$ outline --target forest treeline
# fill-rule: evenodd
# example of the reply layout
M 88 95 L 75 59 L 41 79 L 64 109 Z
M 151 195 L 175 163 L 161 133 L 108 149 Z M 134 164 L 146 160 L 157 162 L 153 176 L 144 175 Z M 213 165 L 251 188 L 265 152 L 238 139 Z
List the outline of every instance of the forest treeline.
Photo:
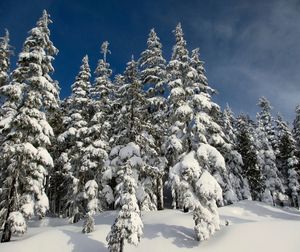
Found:
M 83 233 L 94 231 L 94 215 L 100 211 L 119 209 L 118 215 L 107 237 L 109 251 L 122 251 L 125 241 L 137 245 L 142 235 L 143 225 L 140 211 L 164 210 L 165 200 L 171 201 L 174 208 L 193 213 L 195 235 L 198 240 L 208 239 L 221 225 L 216 207 L 233 203 L 245 199 L 262 201 L 272 205 L 299 207 L 300 107 L 296 107 L 296 117 L 292 128 L 281 116 L 273 117 L 271 103 L 264 97 L 259 98 L 257 118 L 253 120 L 246 114 L 235 116 L 228 105 L 224 110 L 212 100 L 215 90 L 209 85 L 198 48 L 188 51 L 181 24 L 177 25 L 174 31 L 175 39 L 171 59 L 167 60 L 163 57 L 162 44 L 154 29 L 150 30 L 146 48 L 137 59 L 131 57 L 123 74 L 113 74 L 109 62 L 109 42 L 103 42 L 99 61 L 94 72 L 90 69 L 88 56 L 84 56 L 78 73 L 72 86 L 72 94 L 63 100 L 59 98 L 59 83 L 51 77 L 54 70 L 52 63 L 58 51 L 51 41 L 48 25 L 53 21 L 45 10 L 41 17 L 29 33 L 18 56 L 16 67 L 11 70 L 10 61 L 12 50 L 7 32 L 0 42 L 0 227 L 2 231 L 2 242 L 10 241 L 12 235 L 26 233 L 28 219 L 35 218 L 41 219 L 47 215 L 70 219 L 71 224 L 84 219 Z

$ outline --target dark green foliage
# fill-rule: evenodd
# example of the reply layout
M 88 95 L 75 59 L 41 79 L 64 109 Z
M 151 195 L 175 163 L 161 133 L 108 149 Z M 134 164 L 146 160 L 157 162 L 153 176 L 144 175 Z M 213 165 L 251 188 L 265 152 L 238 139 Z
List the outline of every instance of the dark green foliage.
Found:
M 251 128 L 249 120 L 246 116 L 243 115 L 238 118 L 237 125 L 238 130 L 237 135 L 237 148 L 239 152 L 242 156 L 243 162 L 242 171 L 243 175 L 247 178 L 249 184 L 251 195 L 254 200 L 261 200 L 261 195 L 264 190 L 262 173 L 258 166 L 256 149 L 253 141 L 253 137 L 251 134 Z

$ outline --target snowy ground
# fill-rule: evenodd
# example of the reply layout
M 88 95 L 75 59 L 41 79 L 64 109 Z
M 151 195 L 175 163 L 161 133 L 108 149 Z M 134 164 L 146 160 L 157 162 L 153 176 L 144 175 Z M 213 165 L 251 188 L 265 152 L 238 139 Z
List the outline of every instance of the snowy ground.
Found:
M 193 223 L 191 214 L 181 212 L 174 210 L 167 210 L 155 212 L 143 212 L 142 217 L 144 224 L 144 235 L 142 240 L 138 247 L 133 247 L 128 245 L 125 249 L 126 252 L 135 251 L 153 251 L 157 252 L 162 251 L 187 251 L 216 252 L 254 252 L 280 252 L 299 252 L 300 244 L 299 233 L 300 235 L 300 211 L 289 209 L 276 208 L 257 202 L 243 201 L 233 205 L 225 207 L 219 209 L 223 223 L 227 220 L 230 222 L 229 226 L 224 226 L 208 241 L 198 243 L 194 238 Z M 81 233 L 82 223 L 72 225 L 68 224 L 66 220 L 51 218 L 47 218 L 41 221 L 31 222 L 27 234 L 19 238 L 14 238 L 11 243 L 0 244 L 0 252 L 7 252 L 98 252 L 107 251 L 105 238 L 114 219 L 116 213 L 112 211 L 99 214 L 96 218 L 96 231 L 87 235 Z

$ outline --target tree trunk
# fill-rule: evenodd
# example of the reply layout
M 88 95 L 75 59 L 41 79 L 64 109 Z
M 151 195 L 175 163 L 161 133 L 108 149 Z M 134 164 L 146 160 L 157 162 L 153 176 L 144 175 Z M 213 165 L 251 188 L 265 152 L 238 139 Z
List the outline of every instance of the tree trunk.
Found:
M 1 240 L 1 243 L 8 242 L 10 241 L 11 237 L 11 232 L 8 222 L 6 221 L 3 232 Z
M 4 228 L 3 233 L 1 239 L 1 243 L 8 242 L 10 241 L 12 233 L 11 235 L 11 232 L 10 227 L 8 221 L 9 216 L 12 211 L 13 202 L 14 190 L 15 186 L 16 178 L 14 177 L 12 182 L 10 191 L 8 200 L 7 201 L 7 213 L 6 215 Z
M 162 177 L 159 177 L 157 180 L 157 206 L 158 210 L 163 210 L 164 208 L 163 190 L 163 184 Z
M 119 252 L 123 252 L 124 248 L 124 238 L 122 238 L 120 242 L 120 248 Z
M 274 198 L 273 193 L 271 190 L 270 192 L 273 204 L 273 206 L 276 206 L 276 203 Z

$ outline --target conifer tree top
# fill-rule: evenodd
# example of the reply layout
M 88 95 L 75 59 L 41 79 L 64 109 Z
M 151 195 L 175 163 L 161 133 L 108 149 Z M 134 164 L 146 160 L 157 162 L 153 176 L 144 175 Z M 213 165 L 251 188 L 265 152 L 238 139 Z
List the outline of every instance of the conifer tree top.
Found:
M 10 65 L 10 55 L 12 54 L 11 50 L 11 46 L 9 44 L 10 39 L 9 38 L 9 33 L 7 29 L 5 31 L 5 36 L 1 37 L 0 40 L 0 87 L 6 84 L 8 79 L 8 73 Z
M 74 84 L 72 86 L 72 93 L 74 97 L 83 98 L 87 98 L 90 86 L 89 81 L 91 75 L 90 73 L 90 69 L 88 60 L 88 56 L 86 54 L 82 60 L 82 64 L 80 68 L 80 70 L 76 78 L 76 80 Z
M 173 48 L 172 60 L 177 60 L 184 61 L 182 62 L 188 61 L 188 51 L 186 47 L 186 42 L 184 38 L 184 34 L 181 25 L 181 23 L 178 23 L 178 24 L 173 32 L 175 34 L 176 42 L 175 46 Z
M 110 42 L 106 41 L 102 43 L 101 48 L 101 54 L 103 54 L 103 59 L 99 59 L 97 67 L 95 71 L 96 78 L 96 82 L 98 82 L 97 79 L 97 77 L 101 77 L 108 78 L 111 76 L 112 72 L 111 68 L 110 70 L 110 65 L 111 64 L 107 63 L 107 54 L 111 54 L 111 51 L 108 49 L 109 43 Z
M 265 97 L 260 97 L 259 99 L 258 106 L 264 110 L 262 111 L 271 111 L 272 107 L 269 100 Z

